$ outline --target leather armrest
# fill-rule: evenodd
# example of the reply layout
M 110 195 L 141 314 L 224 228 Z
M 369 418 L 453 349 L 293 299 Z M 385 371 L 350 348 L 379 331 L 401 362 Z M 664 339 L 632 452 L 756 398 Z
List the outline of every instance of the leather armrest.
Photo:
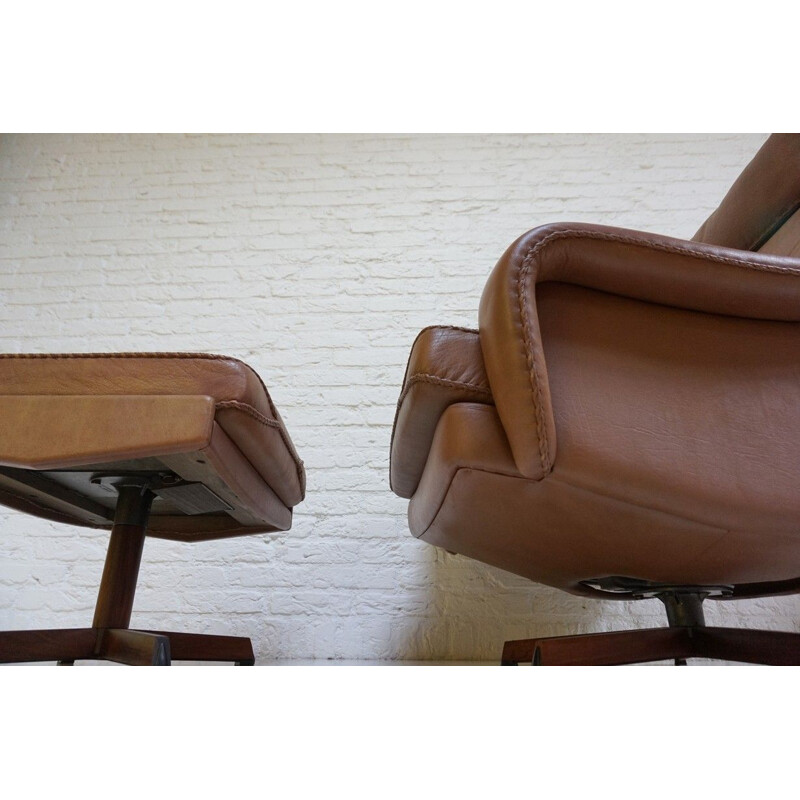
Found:
M 569 283 L 647 302 L 710 313 L 769 320 L 800 321 L 800 260 L 743 251 L 611 227 L 564 223 L 539 227 L 518 238 L 500 259 L 484 290 L 479 310 L 480 342 L 490 386 L 519 471 L 528 478 L 541 479 L 551 471 L 556 453 L 556 433 L 535 300 L 535 284 L 550 281 Z
M 409 498 L 415 493 L 425 466 L 440 417 L 451 404 L 463 402 L 492 404 L 492 398 L 484 368 L 478 332 L 463 328 L 443 326 L 432 326 L 421 331 L 412 347 L 395 418 L 392 438 L 390 464 L 390 486 L 398 496 Z

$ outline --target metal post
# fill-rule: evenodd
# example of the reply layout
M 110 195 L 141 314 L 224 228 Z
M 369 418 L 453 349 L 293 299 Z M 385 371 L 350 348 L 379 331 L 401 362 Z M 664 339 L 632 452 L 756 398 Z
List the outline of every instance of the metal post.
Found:
M 669 628 L 684 628 L 705 627 L 705 622 L 702 604 L 707 594 L 692 592 L 669 592 L 657 595 L 664 605 L 667 613 Z M 687 666 L 686 659 L 676 658 L 673 663 L 677 666 Z
M 701 627 L 705 626 L 704 614 L 702 604 L 706 596 L 704 593 L 667 593 L 657 596 L 665 606 L 670 627 Z

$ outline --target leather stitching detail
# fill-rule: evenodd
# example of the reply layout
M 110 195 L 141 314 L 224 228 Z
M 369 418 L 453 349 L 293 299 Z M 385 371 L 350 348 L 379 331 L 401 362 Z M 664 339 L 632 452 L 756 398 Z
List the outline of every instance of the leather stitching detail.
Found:
M 215 409 L 219 410 L 230 409 L 238 410 L 255 419 L 262 424 L 279 430 L 283 427 L 279 423 L 266 417 L 251 406 L 237 401 L 221 401 L 215 404 Z
M 401 405 L 406 396 L 415 383 L 423 382 L 448 388 L 461 389 L 487 395 L 491 398 L 491 390 L 488 386 L 484 385 L 458 381 L 453 380 L 426 373 L 417 373 L 406 380 L 405 385 L 398 401 L 398 405 Z
M 241 410 L 248 409 L 258 416 L 256 418 L 268 425 L 277 427 L 284 445 L 293 461 L 295 466 L 302 497 L 305 498 L 306 477 L 303 462 L 300 458 L 283 424 L 278 421 L 279 415 L 265 384 L 262 378 L 248 364 L 243 365 L 254 374 L 263 388 L 269 407 L 276 420 L 269 420 L 254 409 L 249 406 L 242 405 Z
M 277 430 L 286 449 L 295 466 L 302 496 L 305 496 L 305 474 L 303 462 L 299 457 L 283 425 L 279 421 L 268 418 L 252 407 L 237 401 L 221 401 L 215 404 L 215 410 L 223 410 L 228 409 L 242 412 L 264 425 Z
M 528 312 L 530 306 L 528 300 L 529 281 L 525 280 L 530 270 L 530 263 L 551 239 L 545 238 L 539 244 L 528 251 L 521 264 L 516 284 L 520 317 L 522 325 L 524 354 L 528 368 L 537 434 L 540 463 L 544 475 L 548 474 L 552 467 L 549 457 L 549 446 L 546 425 L 544 420 L 542 391 L 537 364 L 532 343 L 531 324 Z
M 55 354 L 45 353 L 41 354 L 33 353 L 1 353 L 0 358 L 5 359 L 110 359 L 152 358 L 173 359 L 191 359 L 222 360 L 245 364 L 241 360 L 227 356 L 203 353 L 194 353 L 146 352 L 142 353 L 132 352 L 123 352 L 119 353 L 73 353 Z
M 462 326 L 434 324 L 427 326 L 420 331 L 416 338 L 419 339 L 421 335 L 430 330 L 440 330 L 442 329 L 462 332 L 476 335 L 480 332 L 476 329 Z
M 757 271 L 774 272 L 793 275 L 800 277 L 800 260 L 797 267 L 762 264 L 755 263 L 751 260 L 697 251 L 697 245 L 702 243 L 688 243 L 684 246 L 649 240 L 627 235 L 610 233 L 602 231 L 589 231 L 574 229 L 555 230 L 546 235 L 526 252 L 526 257 L 539 252 L 553 240 L 565 238 L 594 239 L 612 241 L 650 249 L 678 254 L 702 260 L 739 266 Z
M 398 420 L 403 401 L 408 391 L 410 378 L 406 377 L 414 355 L 414 350 L 420 338 L 427 332 L 433 330 L 443 329 L 463 332 L 475 335 L 479 334 L 479 330 L 459 326 L 449 325 L 429 325 L 422 329 L 416 336 L 411 348 L 406 364 L 403 383 L 401 387 L 401 392 L 396 405 L 390 442 L 390 454 L 389 483 L 391 488 L 393 481 L 392 454 L 394 451 L 394 444 Z M 428 376 L 432 378 L 436 378 L 439 376 Z M 491 395 L 491 390 L 487 388 Z

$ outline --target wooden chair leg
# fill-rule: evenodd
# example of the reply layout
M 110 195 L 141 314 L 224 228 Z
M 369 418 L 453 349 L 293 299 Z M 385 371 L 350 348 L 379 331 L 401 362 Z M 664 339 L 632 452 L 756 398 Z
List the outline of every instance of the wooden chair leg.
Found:
M 692 630 L 692 635 L 698 656 L 713 659 L 773 665 L 800 665 L 800 633 L 711 627 L 699 627 Z
M 501 664 L 510 665 L 526 662 L 541 665 L 567 666 L 576 665 L 617 665 L 669 659 L 682 659 L 696 655 L 695 650 L 688 628 L 658 628 L 640 630 L 510 641 L 505 643 Z
M 81 629 L 68 629 L 13 631 L 0 632 L 0 662 L 7 663 L 50 661 L 69 661 L 94 658 L 96 631 L 90 627 Z
M 685 664 L 686 658 L 700 658 L 774 665 L 800 665 L 800 634 L 796 633 L 698 626 L 689 626 L 509 641 L 504 644 L 501 665 L 515 665 L 521 663 L 532 663 L 540 665 L 613 665 L 672 659 L 678 664 Z
M 130 484 L 118 487 L 119 495 L 115 513 L 115 520 L 111 532 L 93 620 L 93 628 L 127 629 L 129 626 L 147 528 L 147 519 L 154 495 L 147 489 L 147 481 L 140 478 L 132 480 Z
M 504 643 L 501 659 L 501 666 L 516 666 L 523 663 L 532 665 L 537 639 L 522 639 L 520 640 L 509 640 Z
M 165 636 L 127 629 L 99 629 L 96 651 L 96 658 L 108 660 L 128 665 L 143 666 L 167 666 L 171 664 L 170 643 L 169 639 Z
M 54 661 L 63 666 L 73 665 L 78 659 L 107 660 L 132 665 L 169 665 L 172 659 L 204 661 L 228 661 L 250 666 L 256 663 L 250 638 L 240 637 L 130 630 L 129 626 L 151 504 L 154 498 L 148 476 L 122 475 L 109 483 L 118 491 L 118 499 L 92 627 L 83 629 L 0 632 L 0 662 Z
M 169 665 L 172 660 L 233 662 L 237 665 L 252 666 L 255 661 L 251 640 L 246 637 L 104 628 L 86 628 L 0 632 L 0 663 L 54 661 L 63 666 L 72 666 L 76 660 L 108 660 L 131 665 Z
M 250 639 L 246 637 L 155 631 L 147 631 L 149 633 L 169 638 L 171 650 L 172 660 L 204 661 L 220 661 L 233 662 L 241 666 L 252 666 L 255 662 L 254 653 Z

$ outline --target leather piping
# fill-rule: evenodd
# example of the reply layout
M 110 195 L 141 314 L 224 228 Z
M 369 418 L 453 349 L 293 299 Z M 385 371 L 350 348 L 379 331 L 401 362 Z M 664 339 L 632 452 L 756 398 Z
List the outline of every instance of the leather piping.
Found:
M 269 419 L 251 406 L 237 401 L 221 401 L 215 404 L 215 409 L 231 409 L 238 410 L 253 418 L 263 425 L 271 427 L 279 430 L 283 427 L 275 420 Z
M 419 331 L 415 338 L 408 356 L 405 369 L 404 376 L 407 376 L 408 371 L 414 352 L 414 347 L 421 336 L 426 332 L 433 329 L 440 329 L 455 330 L 473 334 L 479 334 L 478 330 L 465 327 L 450 325 L 429 325 Z M 407 393 L 407 384 L 408 378 L 404 377 L 401 394 L 396 405 L 390 442 L 390 459 L 389 480 L 390 488 L 392 484 L 391 451 L 393 451 L 397 422 L 402 404 L 402 402 Z M 487 387 L 490 395 L 492 390 Z
M 263 380 L 251 367 L 243 362 L 239 361 L 241 363 L 254 374 L 259 381 L 264 391 L 271 411 L 276 420 L 277 427 L 282 440 L 294 463 L 297 472 L 298 480 L 301 490 L 302 500 L 305 496 L 306 480 L 303 461 L 300 458 L 283 424 L 277 421 L 279 415 Z M 260 417 L 263 417 L 255 409 L 251 409 Z
M 490 396 L 491 398 L 491 390 L 488 386 L 457 381 L 426 373 L 416 373 L 407 379 L 397 404 L 401 405 L 406 396 L 415 383 L 423 382 L 450 388 L 463 389 Z
M 122 358 L 154 358 L 219 360 L 235 362 L 248 366 L 239 359 L 215 354 L 182 352 L 178 353 L 168 352 L 130 352 L 94 353 L 68 353 L 56 354 L 44 353 L 40 354 L 34 353 L 0 353 L 0 358 L 9 359 L 71 359 Z

